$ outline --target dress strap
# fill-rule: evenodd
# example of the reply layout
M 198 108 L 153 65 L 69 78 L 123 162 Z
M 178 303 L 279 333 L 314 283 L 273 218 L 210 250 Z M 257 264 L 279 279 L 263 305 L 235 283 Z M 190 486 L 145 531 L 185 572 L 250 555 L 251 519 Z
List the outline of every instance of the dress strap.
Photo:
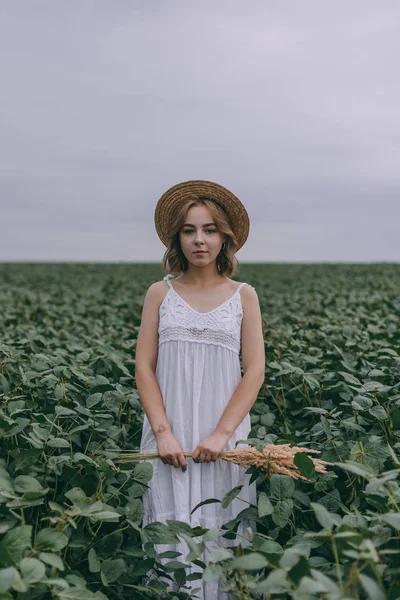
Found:
M 174 277 L 173 276 L 172 274 L 168 274 L 162 278 L 164 279 L 162 280 L 166 281 L 169 287 L 172 288 L 172 283 L 171 285 L 170 279 Z
M 247 285 L 246 282 L 241 282 L 243 283 L 240 283 L 236 290 L 236 292 L 239 292 L 241 288 L 245 285 Z

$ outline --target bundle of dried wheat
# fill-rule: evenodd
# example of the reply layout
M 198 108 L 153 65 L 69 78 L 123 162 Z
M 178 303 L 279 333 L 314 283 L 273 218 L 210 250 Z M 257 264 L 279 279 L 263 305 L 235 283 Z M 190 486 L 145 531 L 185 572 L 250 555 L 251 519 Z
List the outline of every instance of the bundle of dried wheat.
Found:
M 243 467 L 254 466 L 264 469 L 270 476 L 274 473 L 288 475 L 294 478 L 308 480 L 294 463 L 294 456 L 299 452 L 308 454 L 320 452 L 318 450 L 298 447 L 290 447 L 289 444 L 277 445 L 266 445 L 261 452 L 253 447 L 249 446 L 227 451 L 220 454 L 218 458 L 231 462 Z M 119 459 L 114 462 L 119 463 L 126 463 L 160 458 L 159 454 L 152 452 L 138 453 L 126 453 L 120 454 Z M 324 474 L 327 473 L 325 465 L 331 465 L 332 463 L 308 456 L 312 460 L 316 472 Z M 184 452 L 184 457 L 192 457 L 192 452 Z
M 244 467 L 253 465 L 265 469 L 270 476 L 275 473 L 288 475 L 294 478 L 308 480 L 301 473 L 299 469 L 294 463 L 294 458 L 297 452 L 306 453 L 319 453 L 319 450 L 297 447 L 290 447 L 289 444 L 277 445 L 266 445 L 261 452 L 253 447 L 240 448 L 235 450 L 227 451 L 219 456 L 224 459 Z M 332 463 L 308 456 L 312 460 L 316 472 L 326 474 L 327 472 L 325 465 L 329 465 Z

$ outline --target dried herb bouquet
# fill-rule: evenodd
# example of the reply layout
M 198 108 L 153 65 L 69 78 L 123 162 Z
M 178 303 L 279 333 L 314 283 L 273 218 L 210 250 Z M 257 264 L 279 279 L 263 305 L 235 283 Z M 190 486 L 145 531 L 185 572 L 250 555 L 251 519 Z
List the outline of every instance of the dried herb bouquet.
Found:
M 306 455 L 319 453 L 319 450 L 294 446 L 292 447 L 288 444 L 277 445 L 271 444 L 266 446 L 261 450 L 251 446 L 235 449 L 220 453 L 218 458 L 238 465 L 244 467 L 256 466 L 265 470 L 270 475 L 277 473 L 308 481 L 308 478 L 304 476 L 299 468 L 295 463 L 295 454 L 302 453 Z M 127 463 L 160 458 L 159 454 L 155 452 L 124 452 L 113 462 L 120 463 Z M 333 464 L 317 458 L 307 457 L 312 461 L 315 471 L 322 474 L 327 474 L 326 465 Z M 192 457 L 192 452 L 183 452 L 184 456 L 188 458 Z

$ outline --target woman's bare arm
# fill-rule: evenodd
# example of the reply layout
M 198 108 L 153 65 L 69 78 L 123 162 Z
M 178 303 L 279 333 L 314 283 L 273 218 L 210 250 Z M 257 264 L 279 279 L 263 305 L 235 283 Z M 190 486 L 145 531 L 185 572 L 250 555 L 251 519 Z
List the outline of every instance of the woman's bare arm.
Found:
M 252 286 L 245 286 L 242 294 L 243 314 L 241 333 L 242 359 L 244 376 L 229 402 L 216 428 L 217 432 L 224 434 L 229 438 L 248 413 L 256 400 L 259 391 L 264 381 L 265 371 L 265 353 L 261 314 L 257 292 Z
M 137 341 L 135 363 L 135 373 L 136 383 L 141 403 L 150 423 L 155 436 L 160 433 L 171 430 L 166 414 L 159 385 L 155 376 L 158 353 L 158 312 L 161 301 L 159 282 L 150 286 L 146 294 L 143 306 L 141 323 Z
M 146 294 L 143 306 L 141 323 L 137 341 L 135 361 L 135 378 L 140 400 L 150 424 L 157 443 L 159 453 L 164 463 L 172 464 L 176 467 L 186 468 L 186 461 L 179 443 L 174 436 L 167 417 L 160 388 L 155 375 L 158 355 L 158 339 L 159 309 L 162 299 L 163 282 L 156 282 L 150 286 Z

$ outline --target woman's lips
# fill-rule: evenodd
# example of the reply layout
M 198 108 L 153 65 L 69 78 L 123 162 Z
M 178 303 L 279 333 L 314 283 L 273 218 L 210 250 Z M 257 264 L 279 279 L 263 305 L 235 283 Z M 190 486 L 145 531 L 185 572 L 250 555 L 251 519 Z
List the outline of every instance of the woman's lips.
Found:
M 198 251 L 200 252 L 195 252 L 196 255 L 202 255 L 206 253 L 205 251 Z

